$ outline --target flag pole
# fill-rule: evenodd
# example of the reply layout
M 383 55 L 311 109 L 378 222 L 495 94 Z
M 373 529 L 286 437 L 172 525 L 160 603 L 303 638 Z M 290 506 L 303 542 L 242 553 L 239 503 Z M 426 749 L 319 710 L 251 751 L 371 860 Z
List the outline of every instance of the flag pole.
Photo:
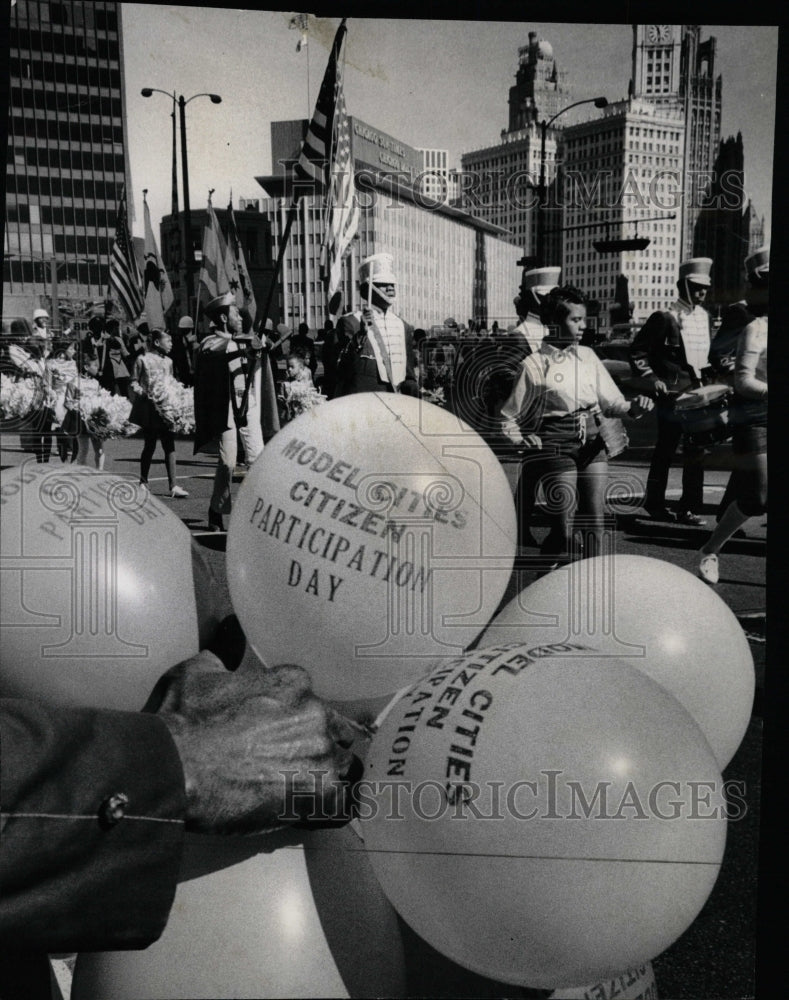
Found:
M 279 280 L 285 253 L 288 243 L 292 226 L 298 212 L 298 200 L 294 198 L 290 205 L 285 226 L 280 242 L 277 259 L 271 283 L 268 290 L 261 321 L 263 326 L 269 317 L 270 309 L 272 303 L 274 292 Z
M 272 281 L 268 290 L 261 321 L 263 327 L 269 317 L 274 291 L 278 284 L 292 226 L 298 211 L 299 195 L 294 192 L 280 243 Z M 319 95 L 316 104 L 316 113 L 323 99 L 329 96 L 324 93 L 332 77 L 338 70 L 339 52 L 347 30 L 345 26 L 347 18 L 343 18 L 336 34 Z M 310 163 L 310 155 L 307 148 L 316 117 L 313 113 L 313 118 L 308 125 L 307 134 L 302 148 L 302 152 L 294 172 L 298 178 L 311 177 L 317 179 L 314 166 L 315 160 Z M 333 128 L 330 134 L 328 148 L 324 147 L 322 151 L 324 157 L 331 151 Z M 332 117 L 334 112 L 334 93 L 331 93 Z M 301 164 L 306 161 L 308 169 L 304 169 Z M 331 176 L 326 179 L 330 184 Z M 301 167 L 303 173 L 298 173 Z

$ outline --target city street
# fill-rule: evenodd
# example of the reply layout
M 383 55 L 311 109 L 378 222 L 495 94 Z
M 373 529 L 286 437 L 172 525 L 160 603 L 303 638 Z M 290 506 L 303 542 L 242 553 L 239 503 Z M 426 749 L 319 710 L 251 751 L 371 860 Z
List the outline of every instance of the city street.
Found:
M 729 823 L 728 840 L 721 874 L 705 907 L 685 934 L 653 962 L 661 1000 L 706 1000 L 754 995 L 755 913 L 765 655 L 765 584 L 766 518 L 757 518 L 746 524 L 744 537 L 731 540 L 721 558 L 721 582 L 715 590 L 735 612 L 748 636 L 756 667 L 756 696 L 751 723 L 737 754 L 724 772 L 724 778 L 744 782 L 747 811 L 742 819 Z M 616 460 L 611 467 L 612 479 L 632 484 L 632 506 L 618 517 L 614 551 L 663 559 L 692 572 L 696 569 L 696 551 L 705 537 L 705 530 L 649 521 L 639 514 L 636 484 L 645 480 L 650 451 L 648 445 L 649 429 L 646 425 L 635 434 L 624 461 Z M 231 608 L 225 580 L 225 534 L 208 532 L 206 521 L 215 460 L 205 455 L 193 456 L 191 439 L 177 441 L 178 483 L 190 493 L 187 499 L 170 500 L 160 452 L 155 458 L 150 477 L 151 490 L 181 518 L 210 562 L 221 587 L 221 601 L 228 613 Z M 406 933 L 406 941 L 419 972 L 421 996 L 496 996 L 496 989 L 472 974 L 458 970 L 413 935 Z M 730 452 L 727 445 L 718 447 L 710 459 L 705 479 L 705 515 L 710 526 L 727 481 Z M 107 446 L 106 471 L 137 479 L 141 439 L 112 440 Z M 531 582 L 541 566 L 535 549 L 521 549 L 503 604 Z M 8 436 L 1 441 L 3 470 L 33 458 L 20 449 L 18 437 Z M 668 501 L 678 497 L 680 470 L 675 463 L 669 482 Z M 533 533 L 539 541 L 547 529 L 538 505 Z M 514 489 L 518 466 L 504 463 Z M 243 468 L 235 475 L 236 490 L 245 476 Z M 531 995 L 510 987 L 511 992 L 497 995 Z

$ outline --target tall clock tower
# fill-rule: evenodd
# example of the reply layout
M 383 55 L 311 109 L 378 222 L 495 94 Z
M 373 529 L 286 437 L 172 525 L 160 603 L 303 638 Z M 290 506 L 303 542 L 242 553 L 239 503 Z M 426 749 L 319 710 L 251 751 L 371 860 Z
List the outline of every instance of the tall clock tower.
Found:
M 634 25 L 633 45 L 632 96 L 636 98 L 646 98 L 655 103 L 675 103 L 680 99 L 681 71 L 682 26 L 667 24 Z

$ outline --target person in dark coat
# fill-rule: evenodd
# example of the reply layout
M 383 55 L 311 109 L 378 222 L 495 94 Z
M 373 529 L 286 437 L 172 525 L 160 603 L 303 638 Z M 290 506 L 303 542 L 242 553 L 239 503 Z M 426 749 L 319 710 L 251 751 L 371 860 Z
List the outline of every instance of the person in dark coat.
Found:
M 281 666 L 263 671 L 236 670 L 245 651 L 243 634 L 232 619 L 226 619 L 207 648 L 162 676 L 141 712 L 47 705 L 23 698 L 0 699 L 2 730 L 3 845 L 0 854 L 0 996 L 47 1000 L 51 997 L 47 953 L 145 948 L 160 937 L 166 924 L 178 881 L 185 830 L 211 834 L 256 833 L 294 822 L 310 812 L 346 820 L 349 785 L 345 778 L 355 761 L 350 749 L 354 734 L 347 721 L 312 694 L 309 675 L 299 666 Z M 290 784 L 277 779 L 286 771 L 294 777 Z M 252 747 L 258 764 L 250 767 Z M 316 785 L 315 773 L 326 777 Z
M 658 433 L 648 475 L 643 507 L 652 519 L 702 527 L 706 521 L 700 516 L 703 503 L 704 449 L 683 437 L 683 430 L 674 409 L 677 398 L 682 392 L 701 386 L 702 370 L 707 367 L 710 344 L 709 316 L 703 305 L 711 281 L 710 274 L 713 261 L 709 258 L 691 258 L 680 263 L 677 285 L 679 297 L 668 310 L 653 312 L 636 335 L 630 349 L 631 366 L 637 375 L 652 381 L 655 396 Z M 683 457 L 682 492 L 675 514 L 667 509 L 665 496 L 671 462 L 681 440 Z
M 363 305 L 360 311 L 343 315 L 337 325 L 338 335 L 348 338 L 338 361 L 335 397 L 366 391 L 398 392 L 408 395 L 419 396 L 419 388 L 413 364 L 414 351 L 413 328 L 402 320 L 391 308 L 395 298 L 396 281 L 393 270 L 392 255 L 381 253 L 366 258 L 359 264 L 359 286 Z
M 232 292 L 212 298 L 203 311 L 213 324 L 213 329 L 199 344 L 195 359 L 195 453 L 207 451 L 218 455 L 213 492 L 209 506 L 208 523 L 211 531 L 225 531 L 223 516 L 232 510 L 231 483 L 238 457 L 238 438 L 240 433 L 247 462 L 250 466 L 262 451 L 264 444 L 261 413 L 268 406 L 263 396 L 270 391 L 270 382 L 262 377 L 263 342 L 250 330 L 244 333 L 242 318 Z

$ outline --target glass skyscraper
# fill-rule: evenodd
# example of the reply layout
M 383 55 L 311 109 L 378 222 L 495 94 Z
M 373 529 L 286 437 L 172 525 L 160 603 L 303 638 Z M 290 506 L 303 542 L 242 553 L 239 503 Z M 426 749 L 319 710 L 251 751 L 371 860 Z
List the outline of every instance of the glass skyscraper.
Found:
M 49 308 L 55 328 L 83 315 L 88 303 L 107 296 L 109 258 L 115 229 L 117 204 L 127 176 L 121 15 L 119 3 L 42 0 L 18 0 L 11 9 L 9 39 L 10 78 L 3 278 L 4 314 L 28 315 L 38 305 Z M 59 304 L 62 316 L 53 315 Z

